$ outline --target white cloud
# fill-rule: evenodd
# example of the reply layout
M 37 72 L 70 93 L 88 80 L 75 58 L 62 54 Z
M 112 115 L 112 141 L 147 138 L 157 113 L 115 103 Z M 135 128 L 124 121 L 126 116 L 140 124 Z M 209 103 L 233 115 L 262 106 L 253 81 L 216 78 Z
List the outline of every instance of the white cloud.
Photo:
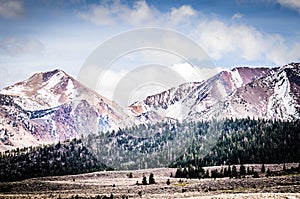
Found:
M 97 25 L 115 25 L 121 21 L 131 25 L 144 25 L 145 23 L 154 22 L 157 16 L 154 16 L 159 12 L 154 8 L 149 6 L 146 1 L 138 1 L 134 3 L 132 8 L 124 4 L 119 1 L 115 1 L 112 3 L 108 3 L 106 2 L 99 5 L 94 5 L 96 4 L 90 6 L 88 11 L 84 12 L 78 13 L 80 17 L 93 23 Z
M 244 15 L 238 12 L 239 13 L 235 13 L 232 17 L 232 20 L 234 20 L 242 18 Z
M 10 56 L 20 56 L 28 54 L 40 54 L 43 52 L 44 48 L 44 47 L 43 43 L 36 39 L 29 38 L 11 37 L 7 37 L 1 40 L 0 41 L 0 50 L 3 50 L 5 53 L 6 54 Z
M 192 7 L 188 5 L 184 5 L 178 8 L 172 8 L 170 13 L 168 13 L 170 21 L 171 26 L 177 25 L 181 23 L 185 23 L 188 22 L 190 18 L 196 16 L 197 12 L 197 11 L 192 8 Z
M 286 7 L 290 9 L 296 10 L 300 15 L 300 1 L 298 0 L 277 0 L 277 1 L 281 6 Z
M 149 5 L 145 0 L 135 1 L 132 7 L 125 4 L 123 4 L 119 1 L 115 1 L 112 3 L 105 3 L 98 5 L 94 5 L 90 6 L 87 12 L 83 12 L 77 13 L 80 17 L 93 23 L 97 25 L 115 25 L 120 23 L 118 22 L 124 22 L 132 26 L 169 26 L 173 27 L 179 24 L 184 24 L 188 22 L 192 17 L 196 16 L 197 12 L 191 6 L 187 5 L 183 5 L 178 8 L 171 8 L 169 12 L 163 13 L 161 12 L 153 6 Z
M 91 6 L 89 12 L 87 13 L 79 13 L 79 16 L 86 20 L 98 25 L 109 25 L 114 24 L 113 15 L 113 13 L 109 11 L 111 10 L 105 5 L 100 5 L 96 6 Z
M 157 18 L 159 14 L 159 11 L 155 9 L 155 8 L 148 5 L 146 1 L 137 1 L 136 3 L 135 1 L 133 8 L 130 8 L 128 7 L 124 9 L 123 10 L 119 16 L 120 18 L 129 24 L 134 26 L 135 25 L 143 25 L 143 27 L 146 23 L 149 27 L 149 25 L 156 25 L 157 21 Z M 123 8 L 126 6 L 120 5 L 121 9 L 123 6 Z
M 238 59 L 246 61 L 253 61 L 257 62 L 262 61 L 281 65 L 300 58 L 299 53 L 299 43 L 288 45 L 280 35 L 264 33 L 250 26 L 242 25 L 235 25 L 233 24 L 229 25 L 219 20 L 215 20 L 209 21 L 207 20 L 199 23 L 197 34 L 197 39 L 202 46 L 207 50 L 209 56 L 210 56 L 214 59 L 221 60 L 225 58 L 232 57 L 232 59 Z
M 0 0 L 0 16 L 1 16 L 5 18 L 14 19 L 18 18 L 24 15 L 25 13 L 25 8 L 23 4 L 23 1 L 13 0 Z

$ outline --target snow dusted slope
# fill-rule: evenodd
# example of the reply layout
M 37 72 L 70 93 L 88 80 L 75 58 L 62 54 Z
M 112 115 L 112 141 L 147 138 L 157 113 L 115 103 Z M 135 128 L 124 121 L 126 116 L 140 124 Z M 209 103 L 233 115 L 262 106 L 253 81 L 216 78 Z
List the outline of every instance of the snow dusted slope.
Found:
M 208 114 L 207 114 L 210 109 L 227 97 L 238 88 L 254 80 L 267 75 L 270 73 L 270 69 L 266 68 L 259 68 L 239 67 L 229 71 L 224 71 L 203 82 L 195 82 L 187 83 L 163 92 L 156 95 L 150 96 L 141 102 L 136 102 L 129 107 L 130 113 L 135 116 L 143 117 L 143 123 L 146 119 L 144 115 L 148 116 L 148 122 L 153 122 L 153 118 L 155 118 L 154 121 L 164 118 L 178 119 L 179 120 L 188 119 L 192 120 L 199 119 L 208 119 L 212 117 Z M 155 117 L 150 117 L 149 115 L 155 115 Z
M 54 71 L 43 73 L 38 73 L 34 75 L 27 80 L 8 87 L 0 91 L 1 94 L 9 95 L 14 97 L 14 101 L 24 109 L 27 110 L 33 110 L 37 109 L 39 110 L 46 109 L 58 106 L 63 104 L 72 100 L 72 96 L 75 86 L 78 86 L 78 84 L 73 78 L 69 76 L 64 72 L 60 70 L 54 70 Z
M 231 95 L 227 97 L 227 99 L 221 102 L 210 110 L 208 111 L 210 115 L 216 115 L 218 112 L 222 117 L 229 116 L 235 118 L 242 118 L 246 117 L 276 119 L 291 120 L 296 119 L 300 119 L 300 109 L 299 105 L 300 95 L 300 67 L 299 63 L 293 63 L 282 67 L 272 69 L 270 75 L 265 76 L 249 83 L 239 88 Z
M 148 96 L 145 100 L 141 102 L 137 102 L 129 106 L 129 114 L 131 114 L 139 119 L 140 119 L 141 123 L 154 122 L 161 121 L 167 118 L 177 119 L 181 119 L 183 115 L 184 104 L 183 103 L 184 99 L 197 87 L 203 83 L 200 82 L 193 82 L 180 85 L 178 88 L 172 88 L 168 90 L 156 95 Z
M 55 70 L 44 73 L 38 73 L 29 78 L 29 79 L 6 88 L 0 91 L 0 95 L 3 100 L 0 104 L 0 150 L 4 150 L 13 148 L 54 142 L 76 137 L 81 134 L 96 133 L 99 131 L 105 131 L 117 129 L 126 123 L 131 124 L 126 120 L 128 116 L 116 105 L 109 100 L 82 85 L 72 77 L 60 70 Z M 10 101 L 7 104 L 6 100 Z

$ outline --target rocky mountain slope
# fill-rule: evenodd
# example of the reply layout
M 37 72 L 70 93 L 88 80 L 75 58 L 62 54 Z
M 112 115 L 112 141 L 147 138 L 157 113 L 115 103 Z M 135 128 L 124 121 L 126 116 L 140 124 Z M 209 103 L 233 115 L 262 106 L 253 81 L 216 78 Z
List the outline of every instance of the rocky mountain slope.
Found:
M 28 146 L 55 142 L 56 141 L 63 141 L 69 138 L 79 137 L 83 134 L 87 134 L 92 132 L 105 131 L 117 129 L 126 121 L 127 115 L 109 100 L 82 85 L 72 77 L 60 70 L 55 70 L 50 72 L 38 73 L 29 78 L 29 79 L 6 88 L 0 91 L 0 151 L 11 149 L 17 147 L 24 147 Z
M 155 118 L 169 118 L 181 120 L 185 119 L 192 120 L 205 120 L 215 118 L 224 118 L 228 117 L 239 118 L 252 117 L 256 118 L 279 119 L 300 119 L 300 113 L 299 105 L 300 99 L 300 67 L 299 63 L 293 63 L 277 68 L 257 68 L 241 67 L 235 68 L 229 71 L 224 71 L 203 82 L 199 82 L 187 83 L 155 95 L 149 96 L 143 101 L 132 104 L 129 108 L 131 114 L 140 117 L 147 115 L 151 123 L 151 116 L 155 115 Z

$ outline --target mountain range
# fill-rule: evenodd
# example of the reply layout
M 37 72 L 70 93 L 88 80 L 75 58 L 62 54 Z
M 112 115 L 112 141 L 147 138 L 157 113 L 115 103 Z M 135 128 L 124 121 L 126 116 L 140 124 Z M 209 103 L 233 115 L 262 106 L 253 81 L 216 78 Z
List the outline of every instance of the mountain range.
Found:
M 238 67 L 228 71 L 223 71 L 203 82 L 193 82 L 184 84 L 155 95 L 149 96 L 143 101 L 134 103 L 130 107 L 132 114 L 151 118 L 155 116 L 183 120 L 181 119 L 196 120 L 206 120 L 216 118 L 220 119 L 225 118 L 242 118 L 249 117 L 254 118 L 277 119 L 291 120 L 300 118 L 300 106 L 299 108 L 300 90 L 300 68 L 299 63 L 291 63 L 291 64 L 275 68 L 260 68 Z
M 59 70 L 35 74 L 26 80 L 0 90 L 0 151 L 9 150 L 15 148 L 56 142 L 87 135 L 91 133 L 104 132 L 115 130 L 126 127 L 146 123 L 152 124 L 162 121 L 184 121 L 205 120 L 229 118 L 261 118 L 277 120 L 296 120 L 300 118 L 300 63 L 292 63 L 281 67 L 267 68 L 239 67 L 224 71 L 202 82 L 189 82 L 148 97 L 127 107 L 127 111 L 110 100 L 91 90 L 63 71 Z

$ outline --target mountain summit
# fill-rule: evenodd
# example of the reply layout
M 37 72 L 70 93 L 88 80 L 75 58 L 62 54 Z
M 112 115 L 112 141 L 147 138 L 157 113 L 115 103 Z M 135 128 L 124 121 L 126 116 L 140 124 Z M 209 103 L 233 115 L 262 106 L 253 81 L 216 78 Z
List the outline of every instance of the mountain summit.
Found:
M 15 84 L 0 91 L 0 150 L 5 150 L 13 148 L 63 141 L 70 138 L 79 137 L 83 134 L 94 133 L 100 131 L 104 132 L 122 127 L 124 122 L 128 116 L 108 99 L 89 89 L 61 70 L 53 70 L 53 71 L 42 73 L 38 73 L 32 76 L 27 80 Z

